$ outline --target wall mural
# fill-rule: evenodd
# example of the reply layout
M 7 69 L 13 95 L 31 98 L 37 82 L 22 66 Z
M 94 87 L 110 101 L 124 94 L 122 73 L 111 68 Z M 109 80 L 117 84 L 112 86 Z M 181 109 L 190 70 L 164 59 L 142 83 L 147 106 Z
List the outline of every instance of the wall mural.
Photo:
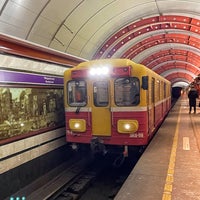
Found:
M 5 70 L 0 70 L 0 137 L 0 144 L 22 138 L 32 136 L 30 135 L 41 133 L 45 131 L 54 129 L 65 125 L 64 111 L 63 92 L 63 78 L 59 77 L 50 76 L 35 74 L 14 72 L 12 71 L 6 71 L 6 78 L 5 75 Z M 23 86 L 18 82 L 19 76 L 21 84 L 23 81 Z M 12 75 L 12 81 L 8 80 Z M 1 77 L 4 73 L 4 78 Z

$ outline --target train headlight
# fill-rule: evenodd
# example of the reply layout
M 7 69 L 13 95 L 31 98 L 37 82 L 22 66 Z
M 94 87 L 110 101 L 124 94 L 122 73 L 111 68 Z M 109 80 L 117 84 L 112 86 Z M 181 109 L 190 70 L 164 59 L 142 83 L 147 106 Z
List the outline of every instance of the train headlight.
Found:
M 118 132 L 121 133 L 129 133 L 127 134 L 133 133 L 137 131 L 139 126 L 138 123 L 138 121 L 136 120 L 118 120 L 117 127 Z
M 109 67 L 105 66 L 100 66 L 102 67 L 91 68 L 89 72 L 90 76 L 105 76 L 109 74 Z
M 86 121 L 83 119 L 70 119 L 69 122 L 69 127 L 71 131 L 80 132 L 85 132 L 86 130 Z

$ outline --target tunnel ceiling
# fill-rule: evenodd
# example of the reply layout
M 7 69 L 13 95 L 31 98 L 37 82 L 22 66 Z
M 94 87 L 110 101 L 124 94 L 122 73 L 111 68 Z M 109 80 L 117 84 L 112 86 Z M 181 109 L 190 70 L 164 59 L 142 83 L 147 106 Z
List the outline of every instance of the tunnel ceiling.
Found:
M 189 84 L 200 72 L 200 0 L 75 0 L 0 0 L 0 32 L 4 34 L 11 35 L 26 40 L 63 52 L 87 59 L 112 58 L 128 58 L 138 63 L 142 63 L 171 81 L 176 86 L 183 86 Z

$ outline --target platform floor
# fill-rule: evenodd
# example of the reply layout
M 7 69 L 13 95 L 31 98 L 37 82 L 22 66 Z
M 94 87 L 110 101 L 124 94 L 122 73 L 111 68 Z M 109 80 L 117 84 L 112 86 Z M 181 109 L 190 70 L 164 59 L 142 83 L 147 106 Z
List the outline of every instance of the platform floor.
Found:
M 197 107 L 197 114 L 189 114 L 188 100 L 186 94 L 185 94 L 179 98 L 179 99 L 169 113 L 167 117 L 138 162 L 115 198 L 115 200 L 200 200 L 200 108 Z

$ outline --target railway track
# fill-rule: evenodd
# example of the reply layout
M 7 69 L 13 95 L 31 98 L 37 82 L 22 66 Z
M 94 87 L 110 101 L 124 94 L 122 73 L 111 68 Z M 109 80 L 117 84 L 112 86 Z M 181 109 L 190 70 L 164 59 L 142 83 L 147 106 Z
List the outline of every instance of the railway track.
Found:
M 75 181 L 82 172 L 83 174 L 83 172 L 90 163 L 92 161 L 89 159 L 82 159 L 80 160 L 74 160 L 67 168 L 63 169 L 60 173 L 55 176 L 50 174 L 47 176 L 49 176 L 47 181 L 41 181 L 43 182 L 42 186 L 40 183 L 40 187 L 34 190 L 34 187 L 38 187 L 38 185 L 34 186 L 34 185 L 31 187 L 24 190 L 30 190 L 30 193 L 26 195 L 26 199 L 31 200 L 45 200 L 50 199 L 59 191 L 63 188 L 64 188 L 66 184 L 69 184 L 73 182 L 74 179 Z
M 85 200 L 100 200 L 113 199 L 132 170 L 134 166 L 138 160 L 142 152 L 137 151 L 139 152 L 135 152 L 133 156 L 126 160 L 122 166 L 118 167 L 112 164 L 115 159 L 116 158 L 111 156 L 105 157 L 98 157 L 92 160 L 88 165 L 81 169 L 78 166 L 78 174 L 76 170 L 75 175 L 71 180 L 64 183 L 62 187 L 61 187 L 56 191 L 45 199 L 50 200 L 78 200 L 76 199 Z
M 79 198 L 87 189 L 94 178 L 95 178 L 96 175 L 97 174 L 89 172 L 91 173 L 84 173 L 79 175 L 78 177 L 74 178 L 72 182 L 70 183 L 66 183 L 66 184 L 63 188 L 59 190 L 53 195 L 47 200 L 74 200 Z
M 45 178 L 41 178 L 42 180 L 36 182 L 24 188 L 11 196 L 16 197 L 20 197 L 22 196 L 29 200 L 74 200 L 79 198 L 87 189 L 90 185 L 93 180 L 95 180 L 98 175 L 106 166 L 108 162 L 103 162 L 104 159 L 100 160 L 101 159 L 95 159 L 88 154 L 83 154 L 81 159 L 71 159 L 70 164 L 64 165 L 58 174 L 50 173 Z
M 113 199 L 116 194 L 125 180 L 137 161 L 137 159 L 134 161 L 127 164 L 129 165 L 124 165 L 119 168 L 113 165 L 114 158 L 107 156 L 95 158 L 89 155 L 89 153 L 84 153 L 77 159 L 73 158 L 66 163 L 59 171 L 59 173 L 48 173 L 46 178 L 41 178 L 42 180 L 33 183 L 12 196 L 17 197 L 25 197 L 29 200 L 74 200 L 79 199 L 88 200 Z M 101 197 L 103 193 L 103 198 Z M 123 174 L 125 171 L 125 175 Z M 135 156 L 132 157 L 136 158 Z
M 98 175 L 106 166 L 106 165 L 104 162 L 103 164 L 96 161 L 92 161 L 86 168 L 80 170 L 80 167 L 77 172 L 76 170 L 74 176 L 70 181 L 68 181 L 61 187 L 50 196 L 51 197 L 45 198 L 48 200 L 74 200 L 79 199 L 82 194 L 87 190 L 91 183 L 95 180 Z

